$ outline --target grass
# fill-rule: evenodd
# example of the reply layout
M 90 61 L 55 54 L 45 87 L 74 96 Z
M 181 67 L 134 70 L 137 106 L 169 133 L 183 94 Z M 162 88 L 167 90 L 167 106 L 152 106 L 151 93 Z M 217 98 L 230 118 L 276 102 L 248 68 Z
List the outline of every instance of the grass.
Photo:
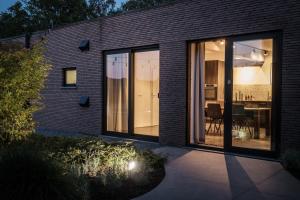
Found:
M 46 162 L 53 162 L 62 171 L 61 174 L 68 176 L 75 176 L 79 181 L 72 181 L 77 182 L 81 185 L 88 185 L 81 193 L 85 193 L 83 199 L 130 199 L 147 192 L 154 188 L 163 178 L 165 174 L 164 167 L 165 159 L 148 151 L 141 151 L 137 149 L 130 143 L 107 143 L 96 138 L 88 137 L 81 138 L 59 137 L 46 137 L 34 135 L 24 140 L 13 143 L 1 149 L 2 154 L 8 150 L 13 149 L 18 149 L 20 153 L 21 151 L 38 152 L 37 156 L 41 157 Z M 128 163 L 134 161 L 138 166 L 130 171 L 128 168 Z

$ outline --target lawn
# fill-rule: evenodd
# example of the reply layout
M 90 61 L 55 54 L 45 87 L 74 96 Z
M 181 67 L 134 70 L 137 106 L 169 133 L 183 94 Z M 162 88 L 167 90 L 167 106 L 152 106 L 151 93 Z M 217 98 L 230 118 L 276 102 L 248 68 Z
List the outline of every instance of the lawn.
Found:
M 143 151 L 139 150 L 129 143 L 107 143 L 97 138 L 89 137 L 78 138 L 62 137 L 46 137 L 38 135 L 34 135 L 24 140 L 12 143 L 1 148 L 0 153 L 0 190 L 1 199 L 12 199 L 16 200 L 21 199 L 39 200 L 48 199 L 109 199 L 130 199 L 145 193 L 152 189 L 161 182 L 165 174 L 164 165 L 165 159 L 148 151 Z

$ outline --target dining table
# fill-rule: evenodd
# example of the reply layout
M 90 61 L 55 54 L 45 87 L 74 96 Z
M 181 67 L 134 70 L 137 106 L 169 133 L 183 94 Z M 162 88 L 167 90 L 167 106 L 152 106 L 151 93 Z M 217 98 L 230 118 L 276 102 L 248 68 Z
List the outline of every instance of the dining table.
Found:
M 245 106 L 244 109 L 249 112 L 254 112 L 254 131 L 253 138 L 255 139 L 259 139 L 260 137 L 260 132 L 262 115 L 267 112 L 267 113 L 265 116 L 265 122 L 266 136 L 270 136 L 271 130 L 271 107 L 249 107 Z M 224 112 L 224 107 L 221 107 L 222 113 Z M 208 107 L 205 107 L 205 112 L 207 112 Z

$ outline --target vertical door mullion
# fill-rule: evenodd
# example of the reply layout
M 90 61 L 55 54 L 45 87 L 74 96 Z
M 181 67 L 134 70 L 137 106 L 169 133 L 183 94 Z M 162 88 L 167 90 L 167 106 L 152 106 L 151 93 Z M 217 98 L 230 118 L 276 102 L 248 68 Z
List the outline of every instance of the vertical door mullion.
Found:
M 132 50 L 131 50 L 127 53 L 129 53 L 129 67 L 128 65 L 129 73 L 129 77 L 128 97 L 129 104 L 128 107 L 128 133 L 129 135 L 133 135 L 134 133 L 134 58 L 133 60 L 134 55 Z
M 280 89 L 281 81 L 279 73 L 280 54 L 281 44 L 281 40 L 279 40 L 280 36 L 280 33 L 278 33 L 272 38 L 273 40 L 273 50 L 272 48 L 273 53 L 272 58 L 273 62 L 272 69 L 272 81 L 271 79 L 272 87 L 272 94 L 271 115 L 271 125 L 270 129 L 271 133 L 270 132 L 271 138 L 271 151 L 278 153 L 279 151 L 278 145 L 279 143 L 278 138 L 279 140 L 278 131 L 280 128 L 279 123 L 274 123 L 279 121 L 280 120 L 278 115 L 280 104 L 280 100 L 281 98 L 280 93 Z
M 226 44 L 225 49 L 225 91 L 224 118 L 224 150 L 227 151 L 231 149 L 232 143 L 232 97 L 233 75 L 232 77 L 233 71 L 233 43 L 232 38 L 227 38 L 226 42 L 224 43 Z
M 103 118 L 102 121 L 103 125 L 102 126 L 103 132 L 107 132 L 107 120 L 108 122 L 107 115 L 107 77 L 106 73 L 107 71 L 106 67 L 107 63 L 107 55 L 105 52 L 103 55 L 103 84 L 104 82 L 102 91 L 104 95 L 103 108 L 104 106 L 102 117 Z

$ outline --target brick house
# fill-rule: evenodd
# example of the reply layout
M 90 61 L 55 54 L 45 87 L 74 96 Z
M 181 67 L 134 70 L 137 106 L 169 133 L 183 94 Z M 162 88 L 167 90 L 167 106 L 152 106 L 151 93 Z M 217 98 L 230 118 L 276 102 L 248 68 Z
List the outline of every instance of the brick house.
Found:
M 110 17 L 105 17 L 90 21 L 85 21 L 52 29 L 47 35 L 47 57 L 53 66 L 43 92 L 45 108 L 35 115 L 39 131 L 65 133 L 101 134 L 157 141 L 164 144 L 202 148 L 267 156 L 277 156 L 288 148 L 300 148 L 300 107 L 299 103 L 300 69 L 299 59 L 300 41 L 300 3 L 296 0 L 280 0 L 266 1 L 250 0 L 246 1 L 236 0 L 186 0 L 148 10 L 137 11 Z M 32 40 L 38 40 L 45 32 L 39 32 L 32 35 Z

